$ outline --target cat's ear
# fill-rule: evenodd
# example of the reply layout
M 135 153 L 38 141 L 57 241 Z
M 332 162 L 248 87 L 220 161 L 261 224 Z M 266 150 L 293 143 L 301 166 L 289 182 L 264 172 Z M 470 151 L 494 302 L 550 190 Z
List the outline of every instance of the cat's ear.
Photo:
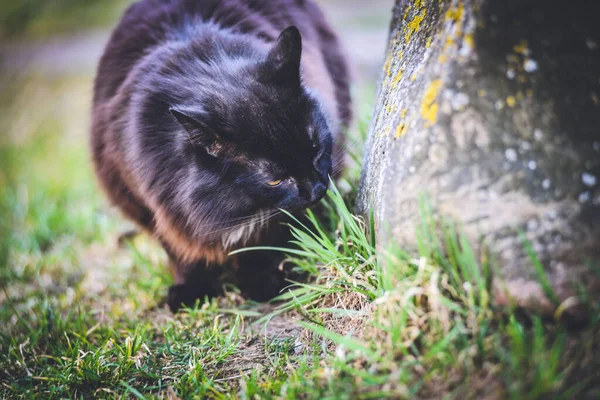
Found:
M 218 138 L 211 129 L 201 122 L 199 118 L 195 116 L 196 113 L 186 110 L 175 108 L 170 108 L 169 110 L 178 123 L 186 130 L 190 142 L 195 146 L 204 148 L 208 154 L 214 157 L 218 156 L 222 147 Z
M 300 85 L 300 67 L 302 48 L 302 39 L 299 30 L 294 26 L 290 26 L 281 33 L 276 43 L 269 52 L 264 65 L 265 70 L 271 79 L 281 84 Z

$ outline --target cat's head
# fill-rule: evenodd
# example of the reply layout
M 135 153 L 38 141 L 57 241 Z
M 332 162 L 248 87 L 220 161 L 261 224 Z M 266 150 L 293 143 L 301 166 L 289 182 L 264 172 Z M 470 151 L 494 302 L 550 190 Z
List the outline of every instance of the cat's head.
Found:
M 171 114 L 188 135 L 186 145 L 199 169 L 212 172 L 211 179 L 218 180 L 218 185 L 212 185 L 211 193 L 200 191 L 204 196 L 221 196 L 221 206 L 232 216 L 241 217 L 268 210 L 284 209 L 293 211 L 309 207 L 317 203 L 325 194 L 332 171 L 332 136 L 327 118 L 319 101 L 302 85 L 300 69 L 302 46 L 301 35 L 297 28 L 291 27 L 283 31 L 278 39 L 262 58 L 252 63 L 242 61 L 218 66 L 219 71 L 208 85 L 213 88 L 170 108 Z

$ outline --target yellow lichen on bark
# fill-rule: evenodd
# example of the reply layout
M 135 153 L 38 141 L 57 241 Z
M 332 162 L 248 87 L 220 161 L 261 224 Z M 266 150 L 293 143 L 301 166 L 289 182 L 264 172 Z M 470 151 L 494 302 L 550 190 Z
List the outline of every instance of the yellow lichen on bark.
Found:
M 394 138 L 397 139 L 403 136 L 407 133 L 408 127 L 408 123 L 404 122 L 401 122 L 398 126 L 394 135 Z
M 457 6 L 450 9 L 445 13 L 445 16 L 446 20 L 457 21 L 461 21 L 463 17 L 464 13 L 464 4 L 460 1 Z
M 392 80 L 392 85 L 395 86 L 399 84 L 402 78 L 403 74 L 403 70 L 401 69 L 400 68 L 394 77 L 393 82 Z
M 529 52 L 528 44 L 527 40 L 522 40 L 520 43 L 514 46 L 513 47 L 514 52 L 518 54 L 524 55 L 528 55 L 530 51 Z
M 391 75 L 390 74 L 392 58 L 391 55 L 389 55 L 384 65 L 384 71 L 386 75 L 387 76 Z
M 506 100 L 507 105 L 512 108 L 515 106 L 516 102 L 516 100 L 514 96 L 508 96 Z
M 400 113 L 400 123 L 397 127 L 394 135 L 394 139 L 397 139 L 403 136 L 407 133 L 409 124 L 406 120 L 407 113 L 407 109 L 403 108 Z
M 473 34 L 469 33 L 464 36 L 464 43 L 472 49 L 476 46 L 474 46 L 474 41 Z
M 420 13 L 414 16 L 412 20 L 408 23 L 405 29 L 405 43 L 408 44 L 413 34 L 417 32 L 419 29 L 422 22 L 425 18 L 426 14 L 426 10 L 424 8 Z
M 439 108 L 439 104 L 437 104 L 436 100 L 442 86 L 442 79 L 438 79 L 431 82 L 426 90 L 421 103 L 421 114 L 422 118 L 426 121 L 426 126 L 431 126 L 437 122 L 437 116 Z

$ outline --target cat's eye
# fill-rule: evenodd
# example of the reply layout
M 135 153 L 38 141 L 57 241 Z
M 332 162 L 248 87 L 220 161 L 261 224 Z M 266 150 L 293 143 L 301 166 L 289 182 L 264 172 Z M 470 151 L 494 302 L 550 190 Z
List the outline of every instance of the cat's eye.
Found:
M 274 187 L 279 185 L 282 181 L 281 179 L 277 179 L 279 180 L 275 180 L 268 182 L 268 186 L 269 185 Z

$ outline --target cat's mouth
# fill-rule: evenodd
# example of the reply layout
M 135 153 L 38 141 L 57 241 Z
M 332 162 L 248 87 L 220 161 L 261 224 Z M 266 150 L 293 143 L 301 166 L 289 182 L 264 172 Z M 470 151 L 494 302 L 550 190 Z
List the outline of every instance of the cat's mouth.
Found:
M 323 185 L 321 185 L 317 190 L 315 197 L 315 198 L 310 201 L 310 203 L 309 207 L 312 207 L 316 205 L 322 200 L 325 195 L 327 191 L 327 187 Z

